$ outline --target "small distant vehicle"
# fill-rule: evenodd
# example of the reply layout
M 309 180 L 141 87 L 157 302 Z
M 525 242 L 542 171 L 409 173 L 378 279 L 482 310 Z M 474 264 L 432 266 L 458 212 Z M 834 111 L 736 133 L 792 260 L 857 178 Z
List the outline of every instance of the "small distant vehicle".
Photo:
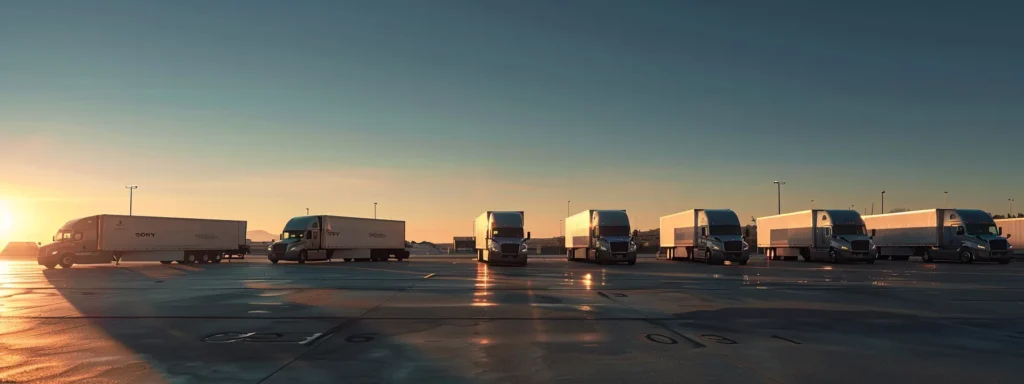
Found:
M 268 260 L 275 264 L 282 260 L 295 261 L 302 263 L 309 261 L 341 259 L 348 261 L 358 260 L 385 261 L 392 257 L 400 261 L 409 258 L 410 252 L 406 250 L 405 221 L 319 215 L 317 216 L 301 216 L 290 219 L 286 224 L 279 240 L 271 245 L 268 250 Z
M 638 235 L 638 231 L 629 232 L 631 227 L 628 215 L 625 210 L 586 210 L 565 219 L 565 244 L 567 251 L 567 261 L 590 260 L 599 264 L 612 263 L 626 263 L 633 266 L 637 259 L 637 245 L 635 240 Z
M 854 210 L 816 209 L 757 218 L 757 237 L 758 247 L 764 250 L 767 257 L 773 260 L 784 258 L 794 260 L 800 257 L 807 261 L 826 260 L 831 262 L 848 261 L 862 261 L 872 265 L 875 259 L 871 252 L 872 244 L 865 228 L 865 223 L 858 212 Z
M 937 260 L 957 260 L 964 264 L 976 261 L 993 261 L 1007 265 L 1011 260 L 1013 252 L 1008 239 L 1002 236 L 1002 228 L 997 226 L 995 220 L 985 211 L 973 209 L 929 209 L 915 211 L 864 216 L 864 220 L 873 237 L 876 257 L 880 259 L 907 260 L 912 256 L 920 256 L 925 263 Z
M 69 221 L 60 228 L 54 236 L 51 243 L 40 246 L 37 263 L 51 269 L 59 265 L 64 268 L 70 268 L 76 264 L 102 264 L 125 261 L 159 261 L 166 264 L 176 261 L 183 264 L 200 263 L 218 263 L 227 255 L 238 255 L 244 252 L 247 221 L 241 221 L 181 218 L 113 215 L 95 215 Z
M 746 265 L 749 260 L 749 246 L 745 241 L 738 216 L 730 209 L 695 209 L 660 217 L 660 240 L 661 252 L 665 254 L 667 260 L 686 259 L 693 261 L 701 260 L 709 264 L 721 264 L 725 261 Z
M 527 255 L 528 251 L 526 240 L 530 239 L 529 231 L 524 235 L 524 211 L 487 211 L 474 220 L 475 246 L 478 262 L 485 262 L 499 264 L 511 264 L 525 266 L 528 260 Z

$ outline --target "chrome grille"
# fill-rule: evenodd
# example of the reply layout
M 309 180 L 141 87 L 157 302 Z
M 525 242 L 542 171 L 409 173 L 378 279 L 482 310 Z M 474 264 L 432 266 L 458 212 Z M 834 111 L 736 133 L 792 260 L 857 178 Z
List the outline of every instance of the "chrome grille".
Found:
M 613 242 L 611 243 L 610 244 L 610 250 L 613 252 L 627 252 L 628 250 L 628 242 Z
M 870 247 L 870 242 L 867 240 L 855 240 L 851 242 L 851 250 L 859 252 L 865 252 L 869 251 Z
M 728 241 L 724 243 L 724 250 L 727 252 L 738 252 L 742 251 L 742 243 L 739 241 Z
M 272 253 L 279 254 L 284 253 L 288 250 L 287 249 L 288 244 L 278 243 L 280 244 L 273 244 L 272 247 Z
M 501 253 L 506 254 L 518 254 L 520 248 L 520 244 L 501 244 Z
M 997 240 L 993 240 L 989 241 L 990 249 L 993 251 L 1004 251 L 1008 249 L 1008 244 L 1007 240 L 999 239 L 995 239 Z

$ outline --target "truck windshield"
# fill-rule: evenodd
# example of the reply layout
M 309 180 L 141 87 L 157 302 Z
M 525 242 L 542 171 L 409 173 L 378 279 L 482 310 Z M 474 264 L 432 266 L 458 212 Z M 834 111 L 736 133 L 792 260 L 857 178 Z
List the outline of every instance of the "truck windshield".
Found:
M 290 239 L 292 238 L 303 239 L 305 235 L 305 231 L 287 231 L 282 234 L 284 240 L 285 239 Z
M 968 235 L 998 235 L 998 229 L 995 225 L 991 224 L 966 224 L 966 230 Z
M 737 225 L 710 225 L 709 228 L 710 234 L 713 236 L 730 236 L 728 235 L 740 236 L 741 234 L 740 227 Z
M 492 233 L 492 237 L 523 237 L 523 228 L 519 227 L 498 227 L 493 229 Z
M 599 226 L 598 230 L 600 236 L 628 236 L 631 234 L 629 233 L 630 227 L 628 226 Z
M 52 240 L 56 242 L 65 241 L 71 238 L 71 232 L 69 231 L 58 231 L 54 236 Z
M 866 230 L 863 225 L 833 225 L 833 234 L 838 235 L 866 235 Z

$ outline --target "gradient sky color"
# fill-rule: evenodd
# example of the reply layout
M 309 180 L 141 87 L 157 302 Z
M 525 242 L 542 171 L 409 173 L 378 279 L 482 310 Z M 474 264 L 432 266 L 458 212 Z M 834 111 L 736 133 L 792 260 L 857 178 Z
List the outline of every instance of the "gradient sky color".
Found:
M 470 232 L 472 219 L 485 209 L 525 209 L 533 236 L 556 236 L 569 199 L 573 213 L 592 208 L 627 209 L 640 229 L 656 228 L 659 216 L 691 208 L 733 208 L 744 218 L 776 212 L 775 180 L 784 180 L 783 211 L 820 207 L 879 209 L 879 191 L 886 190 L 886 208 L 940 208 L 947 190 L 950 205 L 1005 213 L 1008 198 L 1018 198 L 1024 212 L 1021 148 L 1024 140 L 1024 27 L 1020 2 L 762 1 L 296 1 L 43 1 L 0 1 L 0 212 L 14 223 L 0 228 L 0 240 L 45 240 L 67 219 L 99 213 L 128 213 L 128 184 L 136 184 L 135 214 L 249 220 L 249 228 L 278 232 L 288 218 L 305 212 L 370 217 L 376 200 L 380 217 L 407 220 L 409 240 L 446 241 Z

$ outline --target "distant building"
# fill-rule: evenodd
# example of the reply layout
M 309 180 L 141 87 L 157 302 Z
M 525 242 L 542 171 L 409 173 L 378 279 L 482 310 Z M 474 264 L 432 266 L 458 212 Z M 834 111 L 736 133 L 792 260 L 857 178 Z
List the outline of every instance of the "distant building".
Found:
M 0 254 L 0 256 L 36 256 L 38 252 L 38 247 L 37 243 L 29 242 L 9 242 Z
M 453 237 L 453 246 L 454 252 L 458 253 L 462 252 L 471 253 L 475 250 L 475 237 Z

